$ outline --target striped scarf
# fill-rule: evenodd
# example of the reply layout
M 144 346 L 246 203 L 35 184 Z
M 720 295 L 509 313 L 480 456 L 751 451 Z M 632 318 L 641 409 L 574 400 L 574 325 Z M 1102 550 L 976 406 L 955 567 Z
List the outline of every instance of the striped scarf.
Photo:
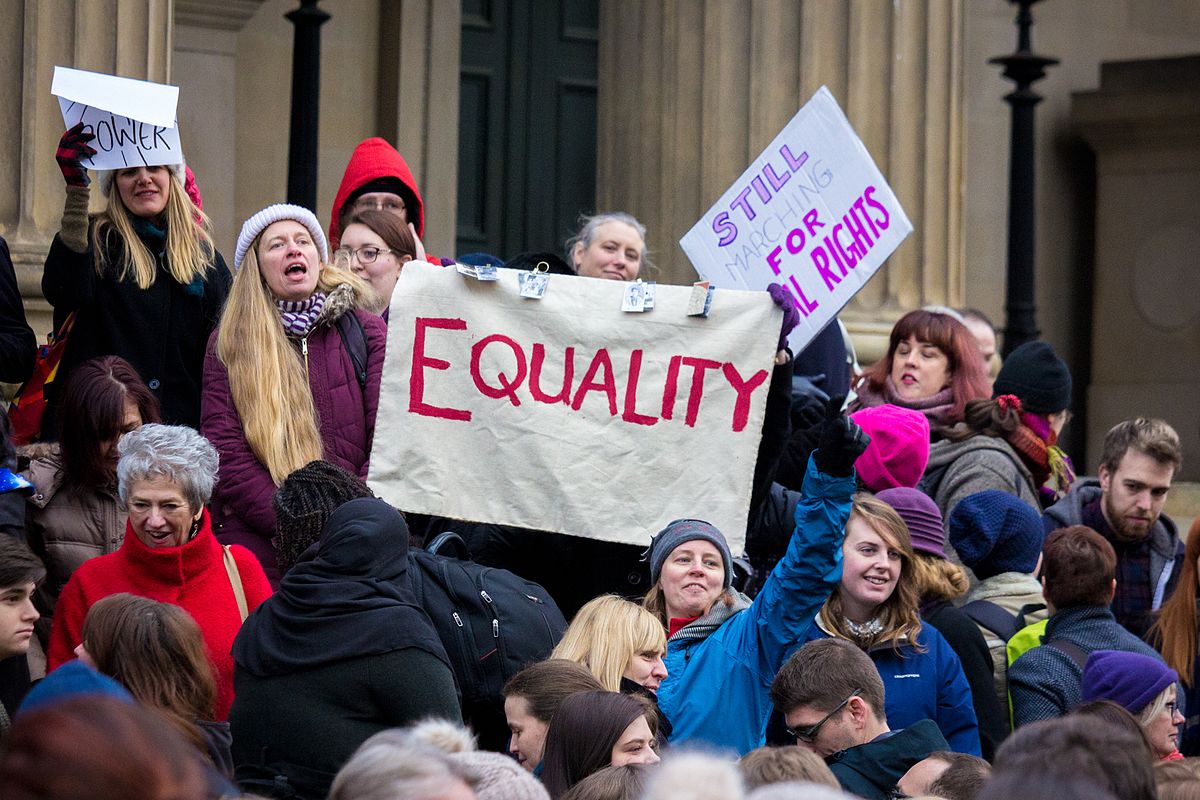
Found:
M 326 294 L 321 292 L 315 292 L 310 297 L 300 301 L 291 301 L 275 300 L 286 333 L 291 336 L 302 337 L 308 335 L 319 318 L 325 306 Z
M 1044 508 L 1054 503 L 1066 494 L 1076 477 L 1070 458 L 1057 445 L 1057 435 L 1044 416 L 1028 412 L 1021 412 L 1021 425 L 1006 438 L 1030 471 L 1038 488 L 1040 500 Z

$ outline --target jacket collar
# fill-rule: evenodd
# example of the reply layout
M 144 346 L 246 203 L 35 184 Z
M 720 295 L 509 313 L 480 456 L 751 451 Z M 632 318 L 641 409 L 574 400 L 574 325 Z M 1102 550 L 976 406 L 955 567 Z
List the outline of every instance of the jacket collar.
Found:
M 167 586 L 177 586 L 201 575 L 214 566 L 222 564 L 221 547 L 211 530 L 211 519 L 208 509 L 203 509 L 198 532 L 189 542 L 177 547 L 151 548 L 142 543 L 132 529 L 132 524 L 127 521 L 125 538 L 119 553 L 137 572 L 139 578 L 149 583 Z

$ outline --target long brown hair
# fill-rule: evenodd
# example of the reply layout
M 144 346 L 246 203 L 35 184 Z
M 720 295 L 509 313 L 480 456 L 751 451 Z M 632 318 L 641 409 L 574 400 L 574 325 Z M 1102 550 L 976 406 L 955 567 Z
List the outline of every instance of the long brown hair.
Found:
M 213 719 L 216 696 L 216 682 L 200 628 L 188 612 L 177 606 L 125 593 L 119 593 L 100 599 L 88 611 L 82 630 L 83 644 L 98 670 L 125 686 L 136 699 L 163 712 L 172 723 L 203 751 L 203 742 L 194 726 L 196 721 Z
M 821 620 L 825 627 L 839 637 L 855 643 L 867 650 L 879 644 L 890 644 L 898 652 L 901 645 L 907 643 L 919 651 L 925 650 L 917 638 L 922 626 L 919 614 L 919 598 L 912 574 L 915 555 L 907 526 L 899 515 L 891 506 L 865 493 L 858 493 L 853 500 L 850 518 L 858 517 L 867 524 L 891 547 L 900 552 L 901 568 L 895 590 L 877 609 L 884 628 L 879 633 L 865 640 L 851 633 L 845 622 L 840 592 L 841 586 L 836 587 L 820 611 Z
M 1165 662 L 1178 673 L 1181 681 L 1187 688 L 1192 688 L 1194 683 L 1194 673 L 1198 643 L 1197 618 L 1197 561 L 1200 556 L 1200 517 L 1196 517 L 1189 530 L 1185 554 L 1176 588 L 1171 596 L 1162 606 L 1158 617 L 1150 629 L 1148 637 L 1161 653 Z
M 893 357 L 900 343 L 915 335 L 918 341 L 933 344 L 947 357 L 953 406 L 950 416 L 957 421 L 963 417 L 966 404 L 973 399 L 990 397 L 991 389 L 976 341 L 965 325 L 947 314 L 916 309 L 901 317 L 892 330 L 886 355 L 861 373 L 861 379 L 872 392 L 881 393 L 892 370 Z

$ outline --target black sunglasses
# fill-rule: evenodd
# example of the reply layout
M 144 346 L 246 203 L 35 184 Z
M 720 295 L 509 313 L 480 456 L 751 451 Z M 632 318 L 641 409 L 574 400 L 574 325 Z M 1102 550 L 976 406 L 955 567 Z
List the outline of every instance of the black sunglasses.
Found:
M 798 729 L 786 728 L 788 734 L 794 737 L 801 742 L 812 743 L 818 734 L 821 727 L 827 722 L 836 714 L 843 709 L 854 696 L 858 695 L 860 690 L 856 690 L 848 696 L 837 706 L 816 724 L 805 728 Z

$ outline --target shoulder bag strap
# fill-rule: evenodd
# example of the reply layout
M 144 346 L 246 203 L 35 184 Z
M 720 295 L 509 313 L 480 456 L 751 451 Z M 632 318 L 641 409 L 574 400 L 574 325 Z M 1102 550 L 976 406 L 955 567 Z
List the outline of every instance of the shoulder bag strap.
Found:
M 222 548 L 224 565 L 232 587 L 242 622 L 248 617 L 248 608 L 243 585 L 237 564 L 229 546 L 225 544 Z

